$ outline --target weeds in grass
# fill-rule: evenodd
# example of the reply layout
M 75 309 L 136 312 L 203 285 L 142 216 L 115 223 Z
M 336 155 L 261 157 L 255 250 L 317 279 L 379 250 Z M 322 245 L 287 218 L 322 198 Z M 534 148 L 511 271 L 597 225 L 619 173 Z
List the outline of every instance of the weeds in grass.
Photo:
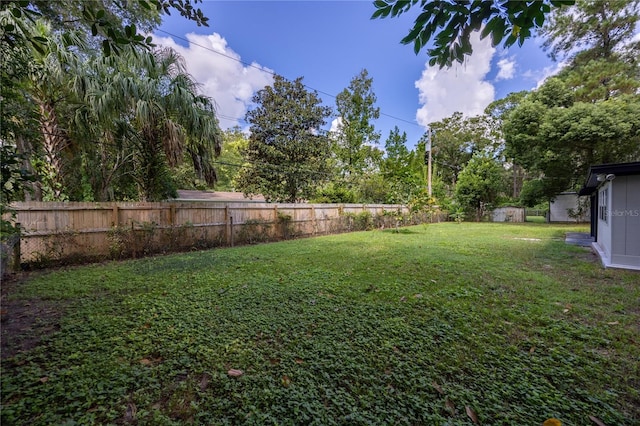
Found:
M 52 272 L 26 281 L 12 298 L 27 301 L 36 298 L 64 303 L 59 332 L 44 337 L 40 346 L 2 360 L 2 422 L 8 424 L 302 424 L 471 424 L 471 412 L 482 425 L 540 424 L 551 417 L 568 424 L 590 424 L 589 415 L 611 425 L 640 423 L 638 361 L 640 276 L 632 272 L 601 269 L 584 249 L 563 244 L 564 232 L 583 228 L 534 224 L 444 223 L 410 228 L 408 233 L 365 232 L 229 249 L 142 259 Z

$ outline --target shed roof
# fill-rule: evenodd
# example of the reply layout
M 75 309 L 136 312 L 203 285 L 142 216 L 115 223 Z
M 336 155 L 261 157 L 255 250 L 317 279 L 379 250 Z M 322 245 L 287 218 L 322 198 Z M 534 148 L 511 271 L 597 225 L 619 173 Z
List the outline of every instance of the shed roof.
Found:
M 586 195 L 591 195 L 597 188 L 601 182 L 598 179 L 598 175 L 605 175 L 612 174 L 618 176 L 633 175 L 640 174 L 640 162 L 631 162 L 627 163 L 619 163 L 595 165 L 590 167 L 586 182 L 577 194 L 581 196 Z

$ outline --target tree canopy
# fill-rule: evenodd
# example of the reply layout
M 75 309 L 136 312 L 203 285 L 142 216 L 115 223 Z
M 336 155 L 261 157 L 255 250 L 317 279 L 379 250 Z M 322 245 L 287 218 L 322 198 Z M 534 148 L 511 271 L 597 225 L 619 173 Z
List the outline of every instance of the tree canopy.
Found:
M 263 194 L 268 201 L 295 202 L 311 197 L 315 190 L 315 185 L 327 178 L 329 150 L 329 140 L 320 130 L 331 113 L 330 108 L 321 105 L 321 100 L 315 91 L 311 92 L 305 88 L 301 77 L 293 81 L 288 81 L 283 76 L 275 75 L 273 84 L 257 92 L 252 101 L 257 105 L 246 113 L 246 119 L 250 124 L 250 135 L 247 147 L 243 151 L 245 165 L 237 178 L 238 188 L 248 195 Z
M 56 30 L 82 29 L 85 34 L 90 34 L 101 47 L 104 55 L 108 56 L 113 52 L 117 54 L 126 46 L 149 48 L 155 47 L 151 37 L 144 35 L 160 23 L 160 15 L 170 15 L 172 10 L 177 11 L 180 15 L 201 25 L 208 26 L 208 18 L 202 14 L 202 10 L 193 6 L 203 0 L 97 0 L 87 1 L 75 0 L 71 1 L 51 0 L 18 0 L 0 2 L 0 14 L 1 42 L 13 47 L 28 44 L 37 50 L 41 50 L 43 45 L 49 40 L 44 36 L 29 37 L 29 27 L 39 19 L 44 19 L 51 23 Z
M 375 104 L 377 99 L 372 87 L 373 79 L 369 77 L 368 71 L 364 69 L 354 77 L 346 88 L 336 96 L 336 107 L 339 123 L 333 136 L 336 141 L 335 152 L 340 166 L 349 178 L 360 175 L 367 169 L 371 167 L 375 157 L 375 153 L 372 147 L 377 144 L 380 138 L 380 133 L 376 131 L 373 121 L 379 118 L 380 110 Z
M 604 163 L 634 161 L 640 160 L 640 129 L 638 122 L 640 99 L 638 95 L 640 70 L 637 55 L 640 51 L 640 43 L 633 41 L 633 31 L 639 19 L 637 1 L 628 2 L 583 0 L 568 8 L 555 11 L 541 33 L 546 37 L 545 46 L 554 58 L 566 58 L 569 64 L 555 76 L 546 80 L 538 89 L 512 99 L 502 116 L 507 156 L 531 172 L 535 180 L 525 185 L 523 195 L 527 204 L 534 204 L 544 199 L 552 199 L 560 192 L 572 189 L 581 184 L 590 165 Z
M 456 186 L 455 193 L 455 197 L 459 204 L 466 210 L 475 213 L 477 220 L 480 220 L 491 204 L 496 201 L 501 191 L 503 182 L 503 175 L 505 171 L 497 161 L 485 152 L 477 152 L 469 161 L 460 173 L 459 180 Z
M 161 2 L 144 0 L 131 2 L 109 1 L 84 2 L 40 1 L 2 2 L 0 9 L 3 60 L 0 65 L 2 108 L 0 138 L 3 144 L 15 146 L 18 152 L 30 158 L 24 167 L 38 177 L 33 193 L 33 198 L 48 200 L 97 200 L 132 199 L 159 200 L 175 194 L 174 177 L 170 172 L 186 158 L 193 163 L 194 172 L 212 185 L 216 178 L 212 160 L 220 152 L 220 134 L 212 100 L 200 94 L 197 84 L 187 72 L 183 59 L 172 50 L 144 47 L 119 38 L 120 31 L 131 33 L 133 27 L 151 29 L 158 24 L 160 13 L 189 4 L 190 0 Z M 114 29 L 102 35 L 88 26 L 90 14 L 97 10 L 95 18 Z M 105 50 L 105 37 L 119 46 L 116 56 Z M 161 11 L 144 6 L 161 4 L 168 8 Z M 199 13 L 192 10 L 186 15 Z

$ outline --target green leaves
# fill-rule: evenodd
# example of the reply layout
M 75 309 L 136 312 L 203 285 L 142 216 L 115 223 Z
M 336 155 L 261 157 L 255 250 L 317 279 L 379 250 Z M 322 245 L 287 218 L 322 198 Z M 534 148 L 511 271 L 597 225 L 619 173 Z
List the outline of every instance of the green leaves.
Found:
M 473 52 L 469 40 L 471 32 L 482 30 L 481 39 L 491 35 L 493 45 L 498 46 L 506 36 L 504 47 L 512 46 L 516 41 L 521 45 L 530 37 L 532 28 L 539 28 L 544 24 L 545 16 L 551 12 L 551 6 L 560 7 L 574 4 L 575 0 L 557 1 L 548 0 L 532 2 L 516 1 L 501 2 L 475 1 L 454 1 L 437 0 L 433 1 L 420 1 L 422 11 L 415 20 L 413 26 L 407 35 L 400 41 L 404 44 L 412 43 L 416 54 L 426 48 L 430 65 L 451 66 L 454 61 L 462 63 L 465 57 Z M 372 19 L 399 16 L 410 9 L 418 1 L 388 0 L 379 0 L 374 2 L 374 6 L 377 10 L 372 14 Z M 429 42 L 433 42 L 433 47 L 427 49 Z
M 330 116 L 330 109 L 321 105 L 321 101 L 316 92 L 307 92 L 301 77 L 291 82 L 280 76 L 275 76 L 273 85 L 259 91 L 253 99 L 257 107 L 247 112 L 247 120 L 251 125 L 251 134 L 248 145 L 243 153 L 244 161 L 249 165 L 241 170 L 237 179 L 238 188 L 246 194 L 262 194 L 269 200 L 292 202 L 310 198 L 317 184 L 327 179 L 327 161 L 329 154 L 329 140 L 319 131 L 326 117 Z
M 470 424 L 515 425 L 537 423 L 555 414 L 566 424 L 605 424 L 631 424 L 640 412 L 634 397 L 638 349 L 637 276 L 627 271 L 602 269 L 598 264 L 584 260 L 584 252 L 556 240 L 568 230 L 581 230 L 585 227 L 444 223 L 407 228 L 405 233 L 372 231 L 222 250 L 205 251 L 55 271 L 26 280 L 9 299 L 20 305 L 50 309 L 65 308 L 56 319 L 56 331 L 44 337 L 40 346 L 2 361 L 2 424 L 117 424 L 125 421 L 154 424 L 204 424 L 297 424 L 303 422 L 333 425 L 355 422 L 365 424 Z M 571 317 L 562 313 L 559 303 L 572 305 Z M 535 244 L 515 238 L 535 238 L 545 242 Z M 37 327 L 24 331 L 33 339 Z

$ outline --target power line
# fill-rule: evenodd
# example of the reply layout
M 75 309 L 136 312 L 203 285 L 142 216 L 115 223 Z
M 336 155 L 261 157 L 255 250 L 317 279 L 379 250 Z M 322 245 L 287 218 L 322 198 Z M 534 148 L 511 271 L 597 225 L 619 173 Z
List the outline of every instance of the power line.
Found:
M 204 49 L 211 52 L 240 63 L 248 67 L 253 68 L 273 76 L 278 74 L 262 67 L 244 61 L 235 57 L 213 49 L 207 46 L 202 45 L 177 35 L 161 29 L 157 29 L 155 30 L 190 44 Z M 383 116 L 418 127 L 423 127 L 414 121 L 410 121 L 405 119 L 381 112 L 380 115 Z M 319 93 L 335 99 L 337 98 L 337 96 L 321 90 L 312 87 L 306 84 L 303 84 L 305 88 L 315 91 Z M 232 120 L 234 119 L 229 117 L 224 117 L 225 119 Z

